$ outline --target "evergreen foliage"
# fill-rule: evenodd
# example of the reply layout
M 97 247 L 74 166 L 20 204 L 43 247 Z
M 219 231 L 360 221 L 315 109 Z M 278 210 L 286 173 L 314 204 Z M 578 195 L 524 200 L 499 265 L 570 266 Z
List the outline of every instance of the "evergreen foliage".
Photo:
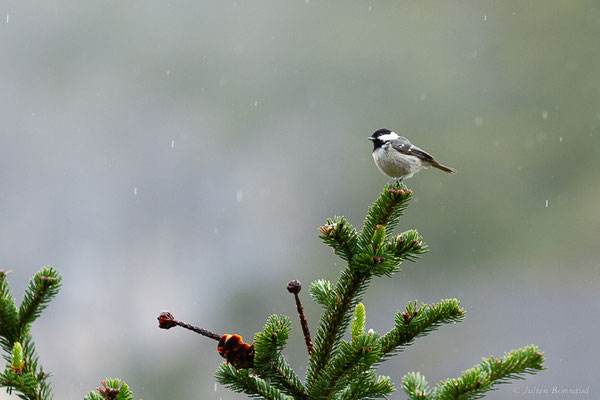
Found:
M 444 324 L 461 321 L 466 314 L 457 299 L 445 299 L 430 305 L 410 301 L 404 310 L 396 312 L 394 327 L 383 335 L 371 330 L 365 333 L 366 312 L 361 300 L 373 277 L 392 276 L 399 271 L 399 264 L 405 260 L 414 261 L 428 249 L 416 230 L 409 230 L 397 235 L 391 235 L 413 194 L 398 182 L 386 185 L 383 192 L 368 210 L 362 230 L 358 232 L 343 216 L 328 219 L 325 225 L 318 228 L 320 239 L 347 263 L 336 283 L 320 279 L 310 285 L 310 295 L 324 309 L 314 338 L 314 348 L 310 348 L 306 378 L 304 383 L 289 366 L 281 352 L 290 335 L 290 319 L 283 316 L 270 316 L 263 330 L 255 335 L 255 355 L 253 369 L 238 369 L 225 362 L 216 371 L 217 380 L 233 390 L 255 397 L 267 399 L 368 399 L 386 398 L 395 389 L 390 377 L 377 375 L 375 371 L 379 364 L 401 351 L 418 337 L 426 335 Z M 534 345 L 505 354 L 502 359 L 488 358 L 473 368 L 464 372 L 460 378 L 447 380 L 430 389 L 425 377 L 418 372 L 407 374 L 402 380 L 402 389 L 410 399 L 470 399 L 479 398 L 498 383 L 543 369 L 543 355 Z M 350 341 L 343 340 L 349 329 Z
M 15 393 L 19 398 L 26 400 L 49 400 L 53 398 L 49 381 L 50 373 L 46 372 L 40 364 L 30 330 L 31 325 L 55 297 L 60 290 L 62 277 L 54 267 L 47 266 L 40 269 L 30 281 L 21 304 L 17 307 L 6 278 L 8 273 L 0 269 L 0 345 L 6 365 L 4 369 L 0 374 L 0 387 L 4 387 L 9 394 Z M 127 385 L 119 379 L 108 379 L 101 382 L 103 387 L 97 387 L 98 393 L 92 392 L 85 396 L 85 400 L 132 400 L 133 396 Z
M 460 321 L 464 317 L 464 312 L 460 307 L 458 300 L 454 299 L 447 299 L 432 305 L 425 305 L 417 306 L 417 301 L 413 302 L 409 302 L 404 312 L 398 311 L 395 315 L 395 327 L 383 336 L 381 338 L 382 350 L 383 358 L 386 359 L 395 354 L 404 347 L 410 344 L 415 337 L 425 335 L 444 323 L 450 323 Z
M 441 400 L 462 399 L 477 399 L 483 397 L 485 392 L 494 389 L 493 385 L 507 382 L 510 378 L 523 379 L 521 375 L 534 373 L 545 368 L 542 366 L 544 359 L 543 355 L 535 345 L 531 345 L 524 348 L 505 353 L 503 357 L 499 359 L 493 357 L 485 358 L 477 365 L 471 369 L 464 371 L 461 377 L 456 379 L 449 379 L 438 384 L 432 391 L 432 398 Z
M 287 316 L 282 316 L 272 315 L 267 320 L 262 332 L 255 333 L 254 341 L 254 347 L 255 351 L 254 362 L 254 368 L 260 375 L 271 379 L 272 382 L 276 382 L 283 392 L 293 397 L 302 399 L 307 398 L 307 392 L 301 380 L 285 360 L 281 353 L 289 337 L 290 328 L 291 322 Z
M 247 369 L 237 369 L 230 364 L 222 363 L 219 367 L 216 372 L 217 381 L 229 388 L 237 392 L 245 393 L 254 398 L 262 398 L 270 400 L 290 400 L 294 398 L 282 393 L 279 389 L 252 373 Z
M 365 333 L 366 311 L 361 300 L 373 277 L 394 276 L 403 260 L 414 261 L 428 249 L 418 231 L 410 230 L 396 235 L 392 233 L 412 196 L 398 181 L 388 185 L 369 209 L 360 233 L 342 217 L 327 220 L 327 224 L 318 228 L 320 238 L 348 263 L 336 283 L 318 279 L 310 285 L 310 296 L 323 307 L 323 311 L 313 343 L 299 295 L 301 288 L 300 281 L 291 281 L 286 288 L 294 295 L 308 352 L 308 366 L 304 382 L 289 365 L 282 352 L 290 336 L 291 322 L 287 316 L 273 315 L 268 318 L 261 332 L 255 333 L 253 345 L 244 343 L 239 335 L 221 335 L 178 321 L 168 312 L 162 312 L 158 319 L 160 328 L 183 327 L 219 342 L 218 351 L 227 361 L 221 364 L 215 373 L 217 381 L 235 391 L 266 400 L 321 400 L 325 399 L 348 400 L 385 398 L 396 390 L 390 377 L 376 375 L 376 367 L 411 344 L 415 338 L 426 335 L 444 324 L 461 321 L 465 314 L 457 299 L 444 299 L 434 304 L 419 304 L 416 300 L 395 314 L 394 328 L 382 335 L 371 329 Z M 24 400 L 50 400 L 52 396 L 47 373 L 40 364 L 30 331 L 31 325 L 59 292 L 62 278 L 52 266 L 41 269 L 30 281 L 21 304 L 17 307 L 6 280 L 7 273 L 0 270 L 0 345 L 6 365 L 0 376 L 0 386 Z M 406 374 L 402 380 L 402 389 L 410 400 L 425 400 L 476 399 L 510 379 L 522 379 L 523 375 L 543 370 L 544 356 L 535 345 L 505 353 L 502 358 L 487 358 L 455 379 L 448 379 L 431 388 L 420 371 Z M 133 395 L 127 384 L 119 379 L 105 379 L 95 391 L 90 391 L 83 400 L 133 400 Z
M 21 304 L 17 307 L 6 278 L 8 273 L 0 270 L 0 346 L 3 350 L 6 367 L 0 375 L 0 387 L 5 387 L 9 394 L 15 392 L 17 396 L 23 399 L 52 399 L 51 389 L 48 380 L 50 374 L 39 364 L 39 360 L 30 331 L 30 326 L 58 293 L 61 285 L 61 276 L 52 266 L 42 267 L 30 281 Z
M 108 379 L 101 381 L 102 387 L 96 387 L 98 393 L 91 391 L 84 397 L 84 400 L 133 400 L 133 394 L 126 383 L 117 378 L 118 379 Z

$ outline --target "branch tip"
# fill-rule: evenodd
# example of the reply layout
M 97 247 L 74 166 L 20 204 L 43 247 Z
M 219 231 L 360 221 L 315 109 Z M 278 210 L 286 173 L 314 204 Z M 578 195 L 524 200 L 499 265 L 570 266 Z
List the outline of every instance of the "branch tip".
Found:
M 115 399 L 120 392 L 120 389 L 112 388 L 108 386 L 107 385 L 105 380 L 102 380 L 101 383 L 103 387 L 104 388 L 96 387 L 96 388 L 102 395 L 105 399 L 110 400 L 111 400 Z
M 165 312 L 161 312 L 157 319 L 159 323 L 159 328 L 164 329 L 169 329 L 173 327 L 177 326 L 177 321 L 176 321 L 171 313 L 164 311 Z
M 297 294 L 300 292 L 302 287 L 301 282 L 300 282 L 297 280 L 292 280 L 287 284 L 287 288 L 288 292 L 296 295 Z
M 160 313 L 158 318 L 159 328 L 164 329 L 169 329 L 173 327 L 178 326 L 192 331 L 201 335 L 212 339 L 218 341 L 220 341 L 223 335 L 220 335 L 205 329 L 198 327 L 176 320 L 171 313 L 164 311 Z

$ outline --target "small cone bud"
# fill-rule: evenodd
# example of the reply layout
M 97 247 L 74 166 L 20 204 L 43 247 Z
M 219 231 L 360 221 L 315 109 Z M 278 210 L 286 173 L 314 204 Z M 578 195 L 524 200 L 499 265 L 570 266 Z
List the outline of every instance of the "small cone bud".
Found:
M 374 234 L 372 238 L 372 241 L 374 249 L 377 249 L 381 247 L 385 239 L 386 230 L 384 225 L 377 225 Z
M 161 313 L 157 319 L 158 319 L 159 323 L 159 328 L 164 329 L 169 329 L 177 325 L 177 324 L 174 318 L 171 313 L 167 312 L 161 312 Z
M 22 346 L 19 342 L 15 342 L 12 352 L 11 359 L 10 368 L 18 374 L 22 376 L 22 369 L 25 364 L 23 357 L 23 350 Z
M 288 283 L 287 288 L 288 292 L 289 292 L 293 294 L 298 294 L 301 290 L 302 287 L 300 282 L 297 280 L 293 280 Z

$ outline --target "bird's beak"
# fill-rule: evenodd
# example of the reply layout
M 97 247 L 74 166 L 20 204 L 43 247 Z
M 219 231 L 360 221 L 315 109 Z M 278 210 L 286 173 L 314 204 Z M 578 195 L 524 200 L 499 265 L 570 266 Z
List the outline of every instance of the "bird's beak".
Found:
M 373 141 L 377 139 L 373 137 L 368 137 L 368 141 L 369 140 Z

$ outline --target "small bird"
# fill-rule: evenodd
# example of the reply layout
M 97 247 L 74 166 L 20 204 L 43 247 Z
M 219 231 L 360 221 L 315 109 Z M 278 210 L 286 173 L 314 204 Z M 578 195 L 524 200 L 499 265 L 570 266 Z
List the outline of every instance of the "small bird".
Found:
M 411 144 L 409 140 L 388 129 L 379 129 L 372 134 L 368 139 L 372 141 L 374 146 L 372 155 L 376 165 L 382 173 L 392 178 L 393 181 L 399 181 L 410 178 L 417 172 L 422 169 L 431 166 L 441 170 L 450 174 L 454 174 L 456 170 L 452 168 L 442 165 L 438 162 L 429 154 L 418 147 Z

